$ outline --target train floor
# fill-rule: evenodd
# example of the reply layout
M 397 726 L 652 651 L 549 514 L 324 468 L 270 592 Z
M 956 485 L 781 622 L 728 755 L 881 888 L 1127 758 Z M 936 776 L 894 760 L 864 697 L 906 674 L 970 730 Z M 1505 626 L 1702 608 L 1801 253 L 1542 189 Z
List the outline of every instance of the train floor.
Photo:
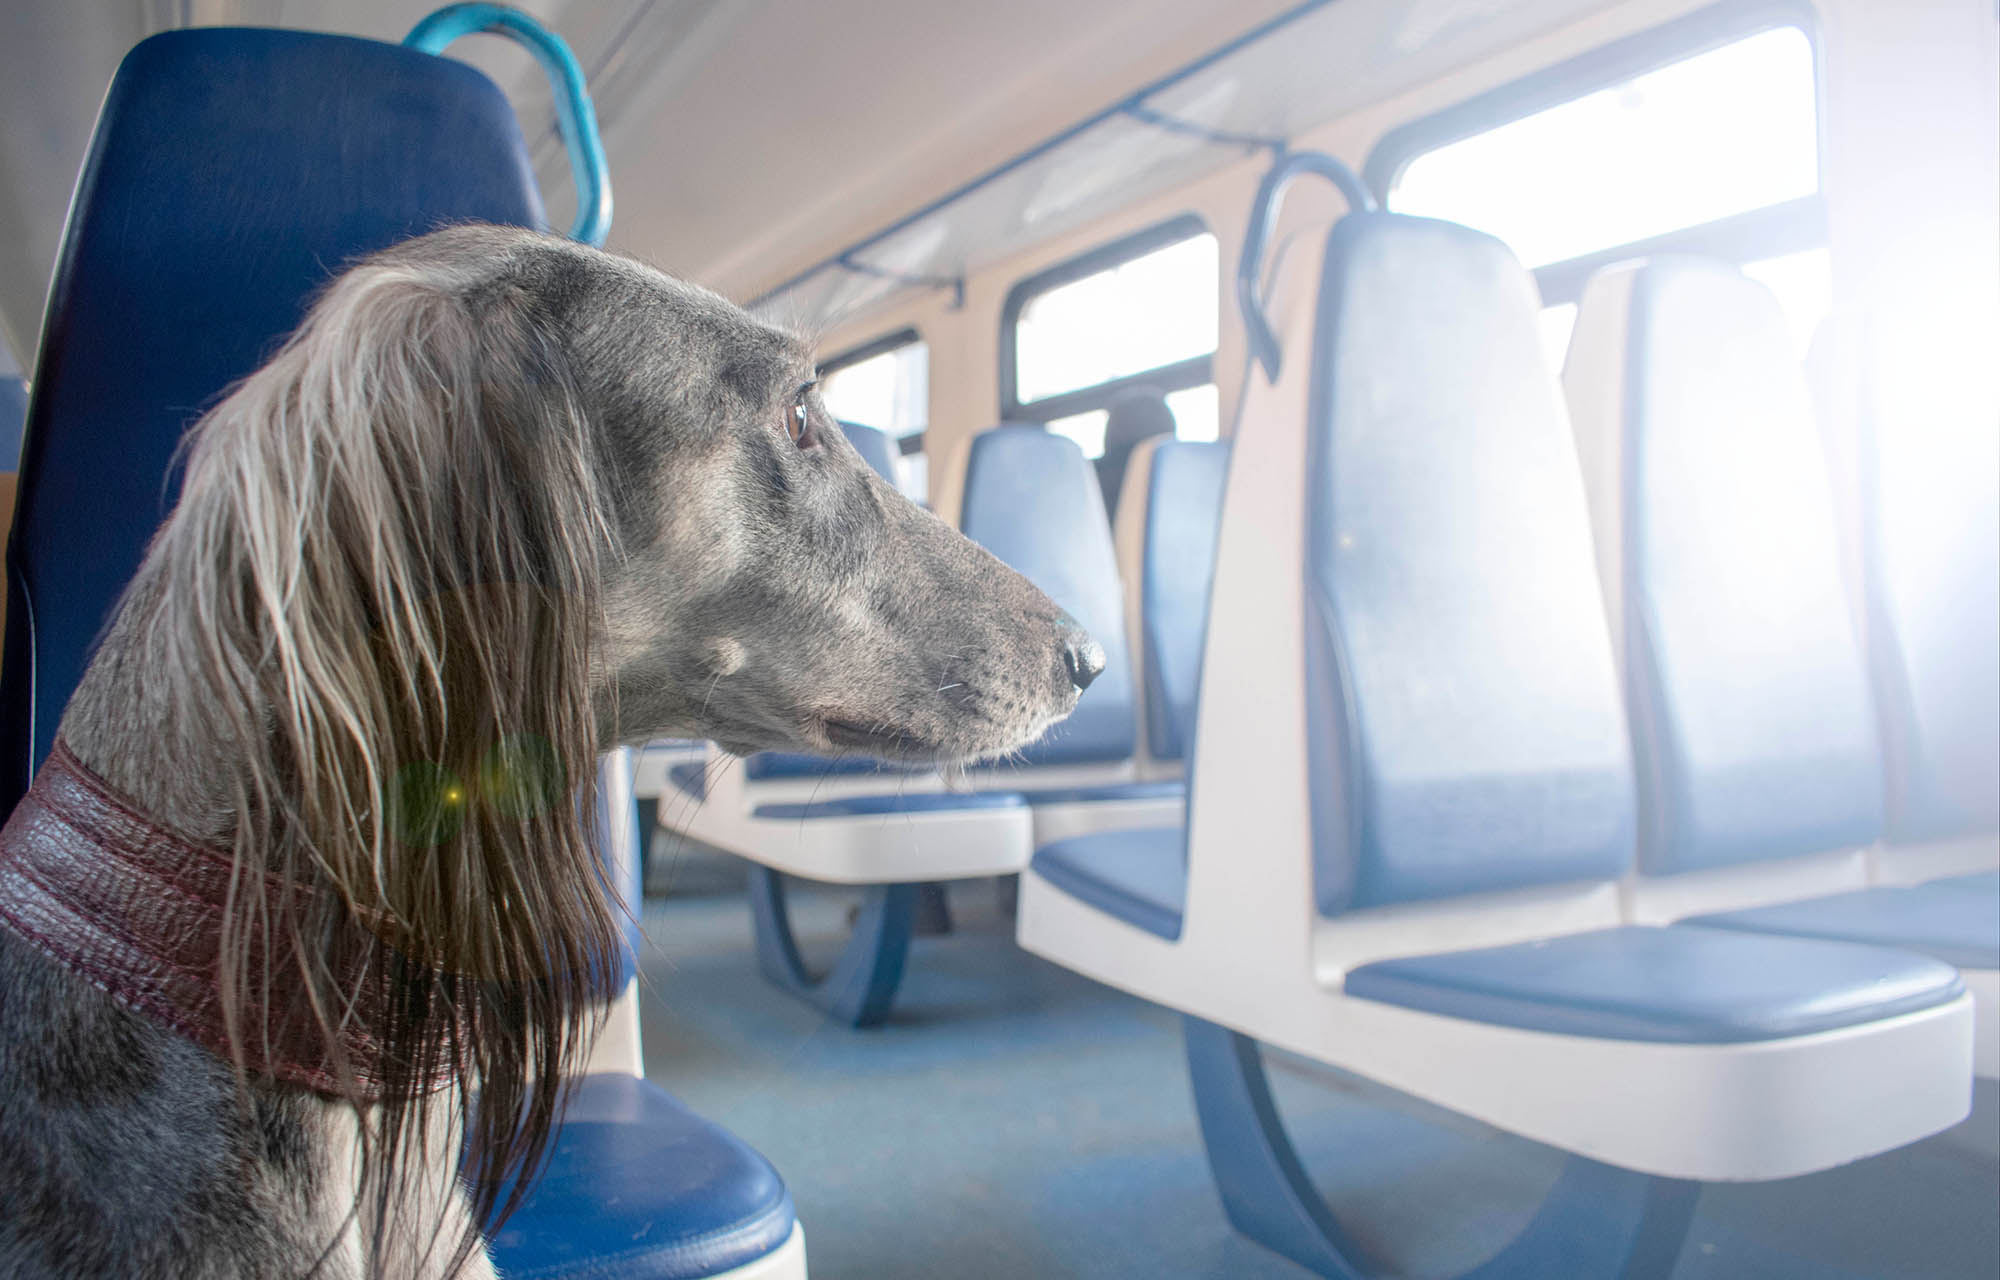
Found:
M 1018 950 L 991 880 L 951 886 L 952 933 L 915 942 L 903 991 L 888 1024 L 865 1032 L 841 1028 L 763 981 L 756 968 L 740 862 L 656 842 L 645 914 L 644 1035 L 649 1076 L 761 1150 L 786 1177 L 807 1232 L 813 1280 L 1030 1280 L 1186 1277 L 1210 1280 L 1303 1280 L 1309 1273 L 1231 1232 L 1209 1178 L 1187 1081 L 1177 1017 Z M 1991 1280 L 2000 1270 L 2000 1109 L 1987 1081 L 1965 1125 L 1896 1152 L 1803 1179 L 1705 1188 L 1675 1280 Z M 1356 1236 L 1414 1277 L 1455 1274 L 1491 1251 L 1523 1221 L 1561 1164 L 1557 1153 L 1314 1064 L 1274 1057 L 1273 1083 L 1308 1169 Z M 799 889 L 792 897 L 801 945 L 828 955 L 843 937 L 852 892 Z

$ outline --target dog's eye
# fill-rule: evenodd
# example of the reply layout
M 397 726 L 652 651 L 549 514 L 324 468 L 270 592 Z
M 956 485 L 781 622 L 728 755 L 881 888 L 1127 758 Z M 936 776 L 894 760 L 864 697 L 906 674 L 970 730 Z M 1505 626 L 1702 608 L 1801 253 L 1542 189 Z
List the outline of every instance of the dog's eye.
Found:
M 808 396 L 814 384 L 808 384 L 799 388 L 787 417 L 786 428 L 788 435 L 797 447 L 802 450 L 811 448 L 819 442 L 814 427 Z

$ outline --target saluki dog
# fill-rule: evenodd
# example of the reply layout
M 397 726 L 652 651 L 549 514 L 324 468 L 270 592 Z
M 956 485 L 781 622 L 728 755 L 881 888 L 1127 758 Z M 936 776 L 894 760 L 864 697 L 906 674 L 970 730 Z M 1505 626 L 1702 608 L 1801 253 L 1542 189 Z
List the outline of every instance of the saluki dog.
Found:
M 1068 713 L 1103 663 L 1102 649 L 1032 585 L 871 473 L 825 411 L 807 344 L 707 292 L 630 261 L 529 231 L 460 225 L 367 257 L 331 283 L 287 345 L 210 410 L 191 434 L 182 497 L 150 545 L 61 721 L 57 748 L 0 837 L 0 1275 L 82 1277 L 491 1276 L 477 1226 L 517 1203 L 547 1144 L 617 965 L 618 932 L 578 799 L 604 749 L 663 736 L 710 737 L 732 752 L 784 747 L 956 765 L 1021 747 Z

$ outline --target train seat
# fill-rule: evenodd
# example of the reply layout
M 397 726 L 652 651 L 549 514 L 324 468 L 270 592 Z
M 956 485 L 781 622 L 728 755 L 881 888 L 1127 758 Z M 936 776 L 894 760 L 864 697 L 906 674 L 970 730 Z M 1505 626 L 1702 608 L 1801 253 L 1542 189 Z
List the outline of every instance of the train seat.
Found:
M 374 41 L 282 30 L 207 28 L 165 32 L 129 52 L 105 98 L 64 236 L 28 420 L 9 565 L 11 602 L 0 716 L 0 805 L 11 809 L 44 756 L 97 633 L 180 488 L 175 454 L 194 415 L 269 356 L 340 264 L 446 222 L 473 220 L 540 227 L 544 214 L 515 114 L 498 87 L 465 63 Z M 491 1244 L 505 1275 L 793 1280 L 806 1274 L 803 1235 L 771 1167 L 720 1130 L 696 1120 L 640 1073 L 635 976 L 627 975 L 542 1181 Z M 622 754 L 600 768 L 599 815 L 630 814 Z M 622 879 L 634 865 L 631 822 L 620 819 L 599 843 L 609 869 Z M 622 1154 L 646 1149 L 688 1154 L 667 1176 Z
M 1228 456 L 1227 442 L 1193 442 L 1157 437 L 1137 446 L 1129 459 L 1114 534 L 1138 698 L 1138 767 L 1141 778 L 1182 777 L 1198 685 L 1201 649 Z
M 1959 364 L 1925 332 L 1884 331 L 1867 311 L 1842 306 L 1821 323 L 1807 360 L 1822 432 L 1836 473 L 1850 599 L 1868 663 L 1887 769 L 1885 837 L 1870 853 L 1871 876 L 1882 883 L 1914 883 L 2000 867 L 2000 582 L 2000 520 L 1990 415 L 1953 380 L 1981 377 L 1981 370 Z M 1979 330 L 1972 328 L 1952 339 L 1976 348 Z
M 1116 532 L 1140 700 L 1141 762 L 1178 769 L 1192 741 L 1203 644 L 1228 461 L 1227 443 L 1154 439 L 1137 447 L 1128 465 Z M 1040 877 L 1099 909 L 1165 939 L 1178 938 L 1185 897 L 1185 824 L 1086 833 L 1040 846 L 1030 863 Z
M 893 485 L 897 482 L 896 468 L 897 444 L 886 431 L 860 423 L 841 421 L 838 425 L 865 461 L 879 475 Z
M 622 993 L 610 1009 L 552 1142 L 545 1172 L 522 1207 L 492 1233 L 491 1249 L 505 1276 L 541 1280 L 586 1276 L 617 1280 L 781 1280 L 804 1275 L 804 1241 L 786 1185 L 764 1157 L 724 1129 L 702 1118 L 645 1079 L 639 1032 L 638 961 L 644 939 L 638 924 L 642 895 L 632 751 L 622 748 L 601 762 L 594 800 L 598 843 L 624 905 Z
M 1034 808 L 1037 845 L 1095 830 L 1174 824 L 1181 819 L 1182 789 L 1174 780 L 1139 776 L 1139 702 L 1119 564 L 1095 471 L 1074 442 L 1037 426 L 1001 425 L 976 436 L 965 462 L 959 528 L 1039 587 L 1093 635 L 1105 649 L 1106 664 L 1069 717 L 1001 766 L 973 771 L 974 785 L 1011 787 L 1023 791 Z
M 1640 875 L 1627 886 L 1632 919 L 1649 924 L 1674 919 L 1789 935 L 1895 943 L 1961 966 L 1978 1008 L 1980 1073 L 2000 1070 L 2000 898 L 1949 888 L 1869 887 L 1868 851 L 1884 830 L 1883 766 L 1865 660 L 1850 622 L 1831 489 L 1802 371 L 1775 296 L 1728 265 L 1691 258 L 1662 258 L 1612 269 L 1590 282 L 1583 299 L 1565 377 L 1595 528 L 1598 565 L 1630 707 L 1641 799 Z
M 1185 864 L 1167 837 L 1046 849 L 1023 878 L 1018 938 L 1031 952 L 1184 1013 L 1199 1115 L 1226 1210 L 1238 1228 L 1324 1275 L 1365 1274 L 1366 1266 L 1298 1166 L 1262 1070 L 1260 1041 L 1338 1066 L 1572 1153 L 1551 1200 L 1492 1267 L 1494 1274 L 1664 1274 L 1677 1254 L 1698 1180 L 1771 1179 L 1831 1166 L 1934 1134 L 1967 1114 L 1971 1004 L 1951 967 L 1904 951 L 1689 926 L 1627 927 L 1619 883 L 1634 867 L 1635 797 L 1624 717 L 1589 545 L 1589 523 L 1560 391 L 1540 354 L 1534 284 L 1498 241 L 1448 224 L 1364 211 L 1341 220 L 1281 314 L 1292 354 L 1251 379 L 1233 441 L 1193 750 Z M 1323 157 L 1290 157 L 1267 178 L 1251 238 L 1296 168 L 1338 169 Z

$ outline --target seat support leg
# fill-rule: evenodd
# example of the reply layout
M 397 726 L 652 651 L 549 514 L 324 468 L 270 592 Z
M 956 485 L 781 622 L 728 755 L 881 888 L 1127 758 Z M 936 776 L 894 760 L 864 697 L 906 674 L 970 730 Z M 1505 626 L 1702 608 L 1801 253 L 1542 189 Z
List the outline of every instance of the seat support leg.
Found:
M 1348 1236 L 1307 1177 L 1276 1110 L 1257 1040 L 1190 1016 L 1184 1020 L 1188 1061 L 1207 1155 L 1229 1220 L 1240 1232 L 1330 1280 L 1373 1280 L 1390 1272 Z M 1692 1219 L 1699 1183 L 1649 1176 L 1573 1156 L 1533 1219 L 1497 1255 L 1466 1273 L 1468 1280 L 1562 1276 L 1585 1280 L 1666 1278 L 1673 1269 Z
M 749 890 L 759 967 L 769 980 L 824 1010 L 831 1017 L 855 1028 L 876 1025 L 886 1018 L 902 978 L 914 921 L 918 884 L 869 885 L 846 945 L 828 972 L 815 976 L 805 964 L 791 928 L 782 873 L 754 864 L 750 870 Z

